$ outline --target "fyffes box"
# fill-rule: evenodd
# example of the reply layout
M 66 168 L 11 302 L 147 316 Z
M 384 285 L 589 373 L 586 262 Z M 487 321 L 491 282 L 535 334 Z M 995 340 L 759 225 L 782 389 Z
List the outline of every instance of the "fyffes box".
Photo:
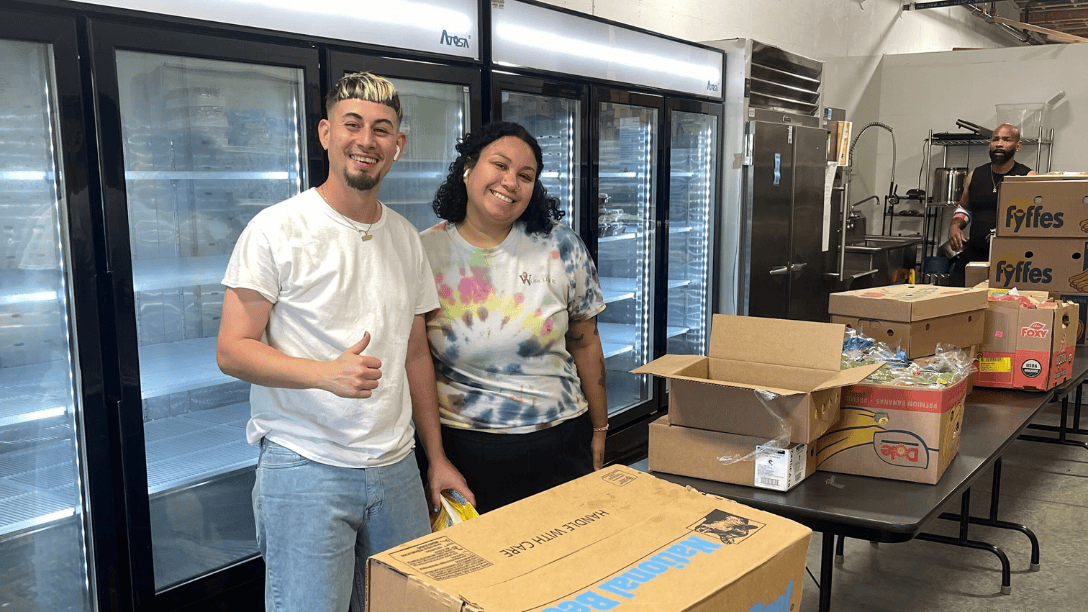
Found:
M 1007 177 L 1000 187 L 996 235 L 1000 237 L 1083 238 L 1088 237 L 1088 181 L 1085 175 L 1059 177 L 1042 175 L 1027 177 Z

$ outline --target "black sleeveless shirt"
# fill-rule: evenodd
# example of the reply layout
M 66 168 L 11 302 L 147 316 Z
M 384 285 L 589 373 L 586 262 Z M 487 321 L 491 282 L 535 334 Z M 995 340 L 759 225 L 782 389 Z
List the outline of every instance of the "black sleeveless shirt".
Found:
M 972 218 L 969 238 L 966 253 L 970 261 L 986 261 L 989 256 L 989 245 L 987 239 L 990 231 L 996 229 L 997 217 L 997 204 L 998 196 L 997 189 L 1001 184 L 1005 176 L 1026 176 L 1031 170 L 1027 166 L 1015 161 L 1012 169 L 1006 174 L 992 173 L 992 164 L 985 164 L 974 169 L 971 182 L 968 186 L 968 203 Z

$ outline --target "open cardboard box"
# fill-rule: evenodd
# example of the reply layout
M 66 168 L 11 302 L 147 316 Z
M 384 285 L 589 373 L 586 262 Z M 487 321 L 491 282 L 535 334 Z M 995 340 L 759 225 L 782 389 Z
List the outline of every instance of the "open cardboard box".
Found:
M 817 469 L 827 471 L 933 484 L 937 483 L 958 451 L 968 379 L 963 379 L 943 389 L 874 384 L 853 385 L 845 389 L 839 419 L 814 445 Z
M 1026 307 L 1016 301 L 989 301 L 985 340 L 980 348 L 979 367 L 975 382 L 976 386 L 987 387 L 1047 390 L 1054 387 L 1070 378 L 1077 340 L 1079 313 L 1078 304 L 1047 301 L 1047 294 L 1039 292 L 1021 292 L 1043 301 L 1037 308 Z
M 783 491 L 788 491 L 814 472 L 816 468 L 813 446 L 794 442 L 785 448 L 764 448 L 767 439 L 672 425 L 667 414 L 649 424 L 648 463 L 650 471 L 668 473 L 747 486 Z
M 667 355 L 636 369 L 633 373 L 652 374 L 670 379 L 669 412 L 670 424 L 768 439 L 778 438 L 783 432 L 783 424 L 772 411 L 784 420 L 790 442 L 807 443 L 814 441 L 836 420 L 841 387 L 858 382 L 879 368 L 881 363 L 840 371 L 845 325 L 726 315 L 714 315 L 709 356 L 687 355 Z M 777 395 L 776 399 L 766 400 L 757 395 L 756 390 L 768 391 Z
M 986 308 L 986 290 L 924 285 L 891 285 L 830 294 L 829 306 L 832 322 L 844 324 L 880 342 L 899 347 L 907 353 L 908 360 L 934 354 L 937 343 L 962 347 L 981 344 Z
M 437 612 L 492 611 L 551 612 L 588 610 L 680 612 L 714 610 L 744 612 L 753 610 L 782 611 L 799 609 L 811 530 L 792 521 L 727 500 L 705 495 L 624 466 L 612 466 L 523 500 L 375 555 L 367 561 L 367 609 L 371 612 Z

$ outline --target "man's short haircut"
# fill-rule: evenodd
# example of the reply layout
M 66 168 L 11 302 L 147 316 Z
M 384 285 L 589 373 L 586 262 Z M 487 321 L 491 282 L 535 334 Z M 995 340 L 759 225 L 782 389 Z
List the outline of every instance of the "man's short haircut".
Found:
M 403 115 L 402 106 L 396 89 L 392 82 L 382 77 L 367 72 L 348 73 L 339 80 L 326 97 L 326 114 L 331 119 L 333 107 L 341 100 L 356 99 L 385 105 L 391 107 L 396 113 L 398 125 L 402 122 Z
M 1004 127 L 1011 129 L 1014 136 L 1014 141 L 1019 143 L 1021 135 L 1018 127 L 1012 124 L 1007 123 L 1003 123 L 997 127 L 994 131 L 999 130 Z

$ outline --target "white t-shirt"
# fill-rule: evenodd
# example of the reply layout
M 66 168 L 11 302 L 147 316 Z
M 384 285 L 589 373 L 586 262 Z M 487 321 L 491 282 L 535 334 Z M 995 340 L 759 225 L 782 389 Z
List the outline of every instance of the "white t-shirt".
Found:
M 570 321 L 588 320 L 605 308 L 594 263 L 577 234 L 566 225 L 556 224 L 547 235 L 526 235 L 522 224 L 516 224 L 501 244 L 489 250 L 473 246 L 462 237 L 453 224 L 443 222 L 420 234 L 435 275 L 442 313 L 428 322 L 428 337 L 435 362 L 441 422 L 452 427 L 482 429 L 497 433 L 523 433 L 548 427 L 581 414 L 588 408 L 573 359 L 565 343 Z
M 240 236 L 222 281 L 227 287 L 253 289 L 273 303 L 263 341 L 289 356 L 326 361 L 333 360 L 369 332 L 372 338 L 364 354 L 380 358 L 382 376 L 370 399 L 344 399 L 324 390 L 271 388 L 253 384 L 251 392 L 251 415 L 246 431 L 249 444 L 257 444 L 264 436 L 312 460 L 341 467 L 366 467 L 393 464 L 408 454 L 413 444 L 410 394 L 405 372 L 407 346 L 414 316 L 434 310 L 439 305 L 429 264 L 414 227 L 401 215 L 383 206 L 380 219 L 369 230 L 373 239 L 366 241 L 312 189 L 266 209 L 253 218 Z

